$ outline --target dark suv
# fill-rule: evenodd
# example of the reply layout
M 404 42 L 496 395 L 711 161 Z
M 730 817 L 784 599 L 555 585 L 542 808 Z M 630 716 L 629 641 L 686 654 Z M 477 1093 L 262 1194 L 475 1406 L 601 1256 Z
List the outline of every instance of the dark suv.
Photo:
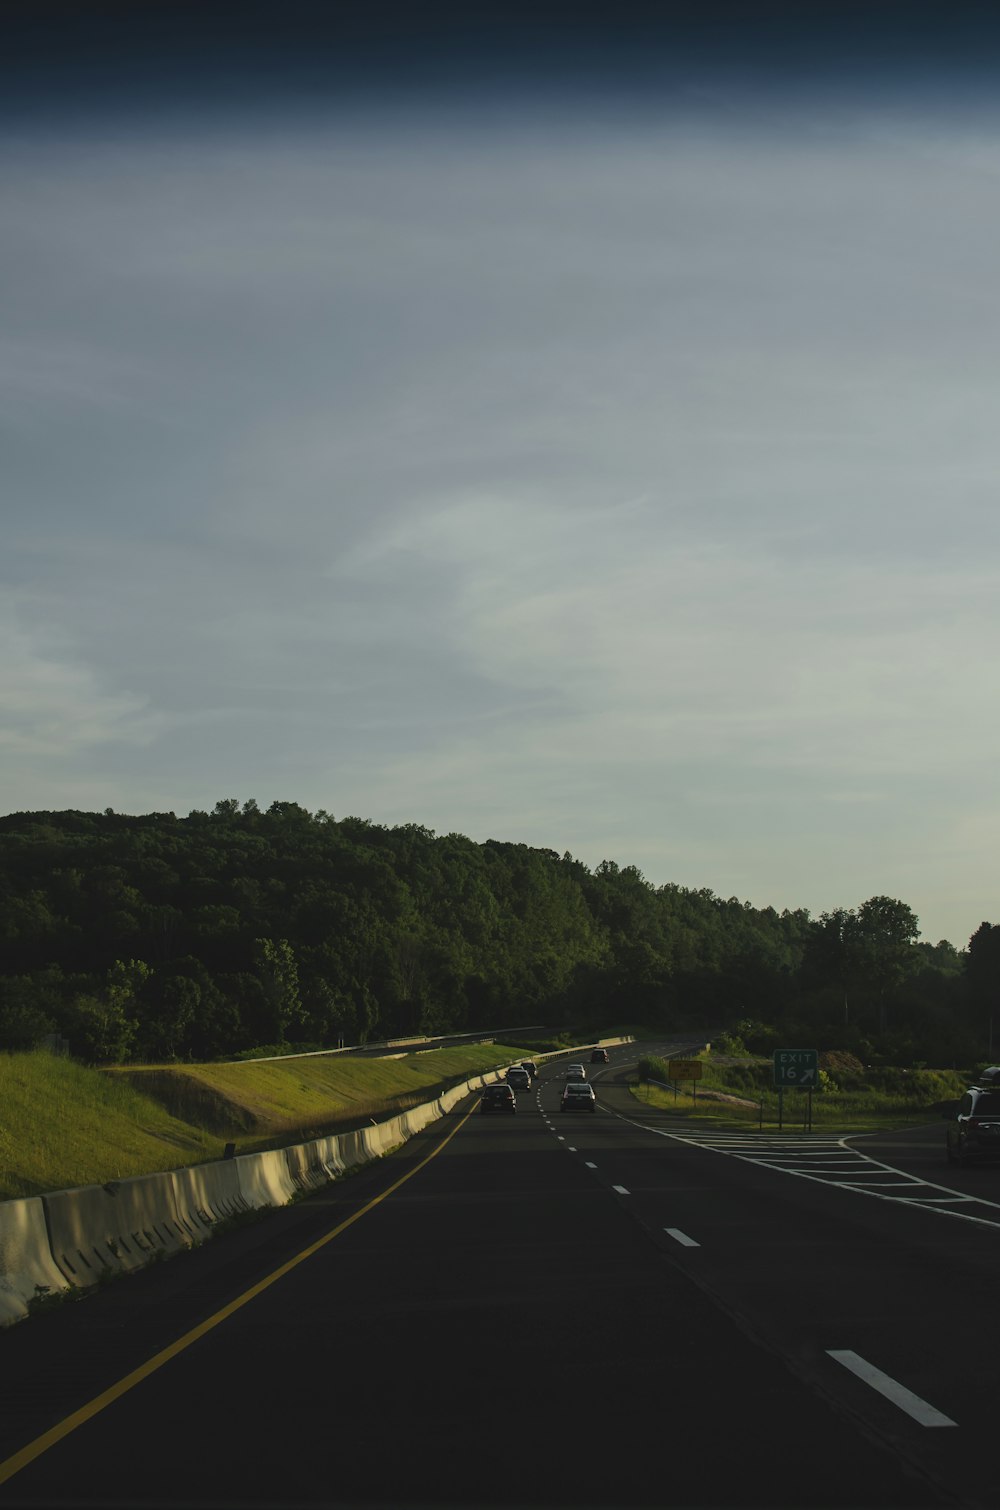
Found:
M 592 1085 L 586 1081 L 570 1081 L 565 1085 L 561 1099 L 560 1106 L 560 1112 L 583 1110 L 595 1112 L 596 1108 L 596 1096 Z
M 515 1092 L 509 1084 L 490 1084 L 484 1088 L 481 1096 L 480 1109 L 480 1114 L 499 1113 L 507 1113 L 516 1114 L 517 1108 Z
M 1000 1158 L 1000 1085 L 993 1083 L 970 1087 L 960 1101 L 947 1130 L 947 1156 L 949 1161 L 964 1165 L 973 1160 Z

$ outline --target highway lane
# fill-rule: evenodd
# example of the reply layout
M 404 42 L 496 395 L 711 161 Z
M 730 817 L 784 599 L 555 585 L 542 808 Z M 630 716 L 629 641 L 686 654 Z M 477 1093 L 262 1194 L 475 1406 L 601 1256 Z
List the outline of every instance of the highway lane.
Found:
M 851 1141 L 835 1151 L 826 1137 L 760 1137 L 754 1129 L 728 1134 L 650 1111 L 628 1094 L 614 1067 L 594 1072 L 603 1103 L 596 1117 L 552 1115 L 553 1135 L 564 1136 L 596 1180 L 622 1192 L 621 1202 L 652 1239 L 665 1245 L 695 1283 L 763 1344 L 787 1360 L 805 1384 L 827 1394 L 966 1504 L 995 1504 L 991 1425 L 1000 1372 L 986 1340 L 997 1278 L 1000 1208 L 983 1200 L 993 1193 L 965 1171 L 948 1171 L 941 1154 L 942 1130 Z M 843 1353 L 856 1353 L 957 1425 L 922 1427 L 893 1400 L 880 1395 L 843 1366 Z M 910 1169 L 885 1167 L 899 1143 L 911 1152 Z M 846 1171 L 839 1158 L 858 1163 L 853 1147 L 867 1149 L 866 1165 Z M 927 1165 L 934 1184 L 919 1186 L 915 1171 Z M 554 1090 L 542 1095 L 542 1107 L 555 1105 Z M 863 1190 L 844 1187 L 847 1181 L 870 1181 Z
M 804 1183 L 630 1126 L 610 1105 L 628 1090 L 601 1087 L 607 1103 L 594 1117 L 554 1113 L 560 1071 L 551 1069 L 513 1117 L 453 1116 L 383 1165 L 203 1251 L 115 1285 L 104 1294 L 16 1329 L 4 1339 L 2 1438 L 4 1457 L 196 1322 L 204 1321 L 308 1243 L 356 1217 L 338 1236 L 0 1486 L 1 1505 L 660 1506 L 919 1506 L 961 1502 L 929 1481 L 907 1435 L 881 1430 L 851 1399 L 869 1388 L 830 1361 L 851 1388 L 818 1379 L 765 1323 L 789 1299 L 788 1278 L 773 1297 L 776 1246 L 733 1246 L 734 1233 L 752 1221 L 761 1183 Z M 759 1313 L 748 1320 L 721 1281 L 731 1269 L 749 1278 L 758 1265 Z M 705 1244 L 687 1249 L 657 1226 L 662 1222 Z M 849 1328 L 829 1343 L 847 1348 L 856 1340 Z
M 923 1126 L 859 1136 L 849 1139 L 853 1146 L 875 1157 L 884 1158 L 896 1166 L 925 1180 L 942 1183 L 948 1187 L 990 1202 L 1000 1202 L 1000 1162 L 979 1164 L 972 1161 L 964 1168 L 948 1162 L 945 1151 L 947 1122 L 943 1119 L 938 1119 Z

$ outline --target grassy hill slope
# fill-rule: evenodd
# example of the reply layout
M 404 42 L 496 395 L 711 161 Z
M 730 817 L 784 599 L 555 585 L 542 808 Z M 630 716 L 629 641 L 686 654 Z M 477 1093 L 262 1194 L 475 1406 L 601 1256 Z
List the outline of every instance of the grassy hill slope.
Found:
M 367 1121 L 370 1116 L 391 1115 L 432 1097 L 439 1088 L 525 1056 L 529 1051 L 501 1044 L 482 1044 L 404 1054 L 398 1058 L 373 1059 L 338 1056 L 233 1064 L 173 1065 L 97 1070 L 42 1052 L 0 1055 L 0 1200 L 147 1173 L 221 1157 L 226 1140 L 238 1140 L 240 1152 L 283 1144 Z

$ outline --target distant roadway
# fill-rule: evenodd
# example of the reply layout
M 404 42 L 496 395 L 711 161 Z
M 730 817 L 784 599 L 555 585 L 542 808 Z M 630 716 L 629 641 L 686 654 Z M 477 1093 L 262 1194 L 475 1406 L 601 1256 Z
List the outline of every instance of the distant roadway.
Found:
M 944 1162 L 944 1126 L 842 1141 L 827 1134 L 728 1132 L 647 1109 L 626 1087 L 640 1046 L 612 1048 L 610 1065 L 586 1065 L 599 1096 L 597 1113 L 559 1113 L 563 1063 L 550 1064 L 512 1116 L 479 1116 L 475 1097 L 385 1161 L 212 1244 L 19 1325 L 0 1337 L 0 1506 L 413 1507 L 851 1507 L 996 1506 L 1000 1477 L 992 1444 L 1000 1370 L 991 1324 L 1000 1274 L 1000 1169 L 953 1170 Z M 683 1053 L 691 1038 L 642 1046 L 642 1052 Z

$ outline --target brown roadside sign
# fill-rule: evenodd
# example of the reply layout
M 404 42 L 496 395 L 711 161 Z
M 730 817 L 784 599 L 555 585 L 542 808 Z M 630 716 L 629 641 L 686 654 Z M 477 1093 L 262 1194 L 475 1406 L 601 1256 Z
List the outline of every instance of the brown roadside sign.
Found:
M 669 1076 L 670 1081 L 695 1080 L 702 1078 L 703 1072 L 703 1063 L 698 1060 L 687 1060 L 675 1059 L 668 1062 Z

